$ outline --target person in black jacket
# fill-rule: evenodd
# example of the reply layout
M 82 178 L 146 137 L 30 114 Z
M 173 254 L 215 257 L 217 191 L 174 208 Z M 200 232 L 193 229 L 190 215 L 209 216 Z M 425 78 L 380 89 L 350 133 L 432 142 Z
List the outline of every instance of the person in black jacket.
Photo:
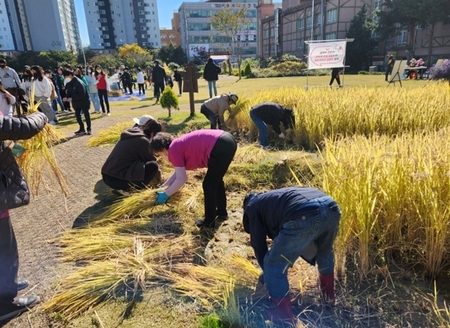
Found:
M 30 193 L 26 180 L 13 155 L 14 148 L 14 144 L 11 140 L 29 139 L 41 131 L 44 127 L 49 118 L 43 113 L 37 112 L 28 116 L 19 118 L 3 116 L 0 112 L 0 175 L 3 177 L 0 180 L 0 322 L 14 317 L 30 308 L 40 301 L 39 296 L 31 296 L 16 298 L 18 291 L 26 288 L 29 284 L 27 280 L 17 280 L 17 276 L 19 264 L 19 258 L 16 239 L 8 210 L 29 204 L 30 198 Z
M 166 78 L 166 73 L 164 69 L 159 65 L 159 61 L 155 60 L 154 63 L 155 65 L 152 71 L 152 80 L 154 84 L 154 97 L 156 98 L 156 102 L 158 102 L 162 92 L 164 91 Z
M 174 69 L 174 80 L 177 82 L 178 86 L 179 92 L 178 96 L 180 97 L 182 94 L 182 77 L 176 66 Z
M 340 79 L 340 74 L 342 70 L 342 68 L 333 68 L 331 74 L 331 78 L 329 84 L 330 88 L 331 87 L 335 79 L 339 86 L 340 87 L 342 87 Z
M 208 82 L 209 96 L 211 99 L 213 96 L 213 89 L 214 91 L 214 96 L 217 96 L 217 88 L 216 83 L 218 79 L 218 74 L 222 73 L 221 72 L 221 68 L 215 64 L 212 58 L 209 58 L 206 65 L 205 66 L 203 75 L 204 79 Z
M 250 234 L 250 242 L 263 273 L 260 279 L 266 286 L 275 308 L 267 311 L 266 316 L 274 322 L 287 322 L 291 324 L 295 324 L 289 292 L 289 285 L 287 277 L 287 268 L 291 267 L 300 256 L 313 266 L 317 261 L 321 295 L 326 302 L 333 303 L 335 298 L 334 287 L 334 259 L 333 244 L 338 231 L 341 214 L 340 208 L 333 198 L 318 189 L 307 187 L 287 187 L 263 193 L 249 193 L 244 200 L 243 226 L 246 232 Z M 274 241 L 269 251 L 266 239 L 268 237 Z
M 62 101 L 71 101 L 73 107 L 75 111 L 76 119 L 79 125 L 79 130 L 74 133 L 77 135 L 91 135 L 91 120 L 89 111 L 90 105 L 90 101 L 88 91 L 84 83 L 79 78 L 75 76 L 73 72 L 69 70 L 65 70 L 63 74 L 66 84 L 65 86 L 66 90 L 66 96 Z M 81 117 L 81 111 L 84 114 L 87 128 L 86 131 Z
M 253 121 L 257 127 L 260 135 L 259 138 L 260 145 L 264 148 L 268 148 L 268 129 L 266 123 L 272 126 L 273 130 L 277 133 L 280 138 L 285 138 L 284 134 L 280 131 L 280 122 L 282 122 L 287 132 L 295 126 L 295 121 L 292 109 L 285 108 L 277 103 L 271 102 L 265 102 L 255 106 L 250 109 L 250 116 Z
M 154 135 L 162 130 L 160 123 L 152 118 L 147 118 L 145 124 L 126 130 L 122 133 L 119 140 L 114 147 L 104 164 L 101 170 L 103 181 L 110 187 L 115 190 L 127 191 L 133 188 L 138 189 L 146 188 L 153 181 L 159 183 L 161 179 L 161 173 L 156 159 L 150 146 L 150 142 Z
M 132 87 L 132 78 L 129 72 L 129 68 L 127 67 L 125 67 L 123 72 L 121 76 L 120 75 L 120 80 L 122 83 L 123 89 L 125 90 L 125 94 L 127 90 L 127 87 L 129 91 L 129 95 L 133 94 Z

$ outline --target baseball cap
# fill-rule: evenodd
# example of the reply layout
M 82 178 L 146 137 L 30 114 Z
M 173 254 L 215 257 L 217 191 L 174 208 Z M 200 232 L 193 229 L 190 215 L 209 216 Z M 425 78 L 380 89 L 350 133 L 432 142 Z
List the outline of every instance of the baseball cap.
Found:
M 139 118 L 133 118 L 133 120 L 136 124 L 140 125 L 144 125 L 148 120 L 153 119 L 154 121 L 154 118 L 150 115 L 144 115 Z

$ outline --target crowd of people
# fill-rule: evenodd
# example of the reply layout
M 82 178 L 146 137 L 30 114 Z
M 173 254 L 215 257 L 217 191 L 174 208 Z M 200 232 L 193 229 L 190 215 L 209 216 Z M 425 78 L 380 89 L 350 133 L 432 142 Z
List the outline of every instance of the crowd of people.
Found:
M 187 171 L 202 168 L 207 168 L 202 184 L 204 195 L 204 216 L 195 222 L 200 229 L 215 229 L 218 222 L 228 219 L 227 195 L 224 178 L 237 150 L 238 142 L 227 130 L 223 114 L 239 101 L 235 93 L 217 95 L 215 84 L 211 83 L 211 98 L 201 106 L 201 112 L 210 120 L 210 129 L 202 129 L 190 132 L 177 137 L 165 132 L 163 124 L 148 114 L 134 120 L 134 125 L 122 132 L 120 137 L 101 169 L 103 182 L 121 196 L 146 188 L 157 188 L 155 205 L 164 205 L 175 195 L 188 180 Z M 27 287 L 27 280 L 17 280 L 18 266 L 18 252 L 8 210 L 29 203 L 29 193 L 26 181 L 16 162 L 8 140 L 31 138 L 43 128 L 46 122 L 56 122 L 56 116 L 49 100 L 52 93 L 56 93 L 54 101 L 64 111 L 74 110 L 79 127 L 77 134 L 91 134 L 91 123 L 89 110 L 90 100 L 94 105 L 94 112 L 110 115 L 106 75 L 100 66 L 86 68 L 86 75 L 81 68 L 62 67 L 57 69 L 55 76 L 50 72 L 45 72 L 37 65 L 24 70 L 21 81 L 17 81 L 16 88 L 24 88 L 24 97 L 30 101 L 30 88 L 35 90 L 34 98 L 41 102 L 41 112 L 26 116 L 13 117 L 11 108 L 21 94 L 0 86 L 0 172 L 4 178 L 0 186 L 0 321 L 10 318 L 28 309 L 40 300 L 37 296 L 17 298 L 18 291 Z M 288 270 L 300 256 L 312 265 L 318 264 L 320 291 L 325 300 L 334 302 L 334 264 L 333 243 L 338 230 L 341 212 L 338 205 L 330 196 L 319 190 L 307 187 L 289 187 L 261 193 L 248 192 L 243 201 L 243 228 L 250 236 L 250 242 L 262 271 L 259 281 L 266 286 L 275 308 L 266 311 L 266 317 L 277 323 L 295 323 L 289 292 Z M 259 131 L 260 147 L 269 148 L 267 124 L 271 126 L 280 139 L 285 137 L 279 126 L 283 123 L 286 133 L 296 125 L 293 110 L 273 102 L 265 102 L 250 108 L 250 116 Z M 155 62 L 152 76 L 155 84 L 155 99 L 159 99 L 165 73 L 159 70 L 159 63 Z M 173 173 L 164 181 L 160 168 L 161 160 L 173 165 Z M 124 88 L 129 88 L 129 73 L 126 67 L 120 77 Z M 267 243 L 267 238 L 274 240 L 270 249 Z M 11 70 L 12 80 L 20 77 Z M 140 92 L 146 92 L 141 85 Z

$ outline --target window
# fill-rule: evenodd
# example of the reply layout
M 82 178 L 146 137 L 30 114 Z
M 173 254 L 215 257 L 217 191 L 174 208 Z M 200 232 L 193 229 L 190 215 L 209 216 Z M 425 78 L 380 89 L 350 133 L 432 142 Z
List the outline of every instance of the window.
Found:
M 315 16 L 314 20 L 315 26 L 320 26 L 322 22 L 322 16 L 319 12 L 318 14 L 315 14 Z
M 397 44 L 398 46 L 402 46 L 406 45 L 408 36 L 408 32 L 407 29 L 402 29 L 399 33 L 397 37 Z
M 336 39 L 337 35 L 336 32 L 330 32 L 332 33 L 328 33 L 325 35 L 325 39 L 328 40 L 332 40 Z
M 374 8 L 377 9 L 381 9 L 382 0 L 374 0 Z
M 312 26 L 312 15 L 311 17 L 310 15 L 306 17 L 306 26 L 309 30 Z
M 297 22 L 297 30 L 303 30 L 305 26 L 305 20 L 304 18 L 300 18 Z
M 328 10 L 326 13 L 326 22 L 327 24 L 336 23 L 337 21 L 337 8 L 331 10 Z
M 302 50 L 304 49 L 304 41 L 302 39 L 298 39 L 297 42 L 297 49 Z

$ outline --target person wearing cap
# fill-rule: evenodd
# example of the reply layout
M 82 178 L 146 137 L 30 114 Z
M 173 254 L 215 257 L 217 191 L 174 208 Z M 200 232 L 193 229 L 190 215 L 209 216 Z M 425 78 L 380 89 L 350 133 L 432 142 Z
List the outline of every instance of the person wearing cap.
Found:
M 341 214 L 340 208 L 334 199 L 322 191 L 309 187 L 286 187 L 262 193 L 250 193 L 245 197 L 243 207 L 243 223 L 244 229 L 250 236 L 250 242 L 258 262 L 263 271 L 263 279 L 275 308 L 267 310 L 266 316 L 274 322 L 285 322 L 295 324 L 289 292 L 289 285 L 287 275 L 287 268 L 291 267 L 300 256 L 313 266 L 317 263 L 318 268 L 321 294 L 326 302 L 333 303 L 335 298 L 334 287 L 334 259 L 333 244 L 338 231 Z M 266 238 L 273 239 L 272 247 L 268 249 Z
M 288 109 L 284 107 L 277 103 L 271 102 L 265 102 L 255 106 L 250 109 L 250 116 L 255 124 L 259 131 L 259 140 L 261 147 L 265 148 L 269 148 L 268 139 L 268 131 L 267 124 L 272 126 L 273 129 L 278 136 L 284 140 L 285 136 L 281 131 L 280 128 L 280 123 L 284 123 L 283 124 L 288 134 L 295 124 L 295 120 L 292 109 Z
M 154 120 L 154 118 L 150 115 L 144 115 L 139 118 L 133 118 L 134 123 L 133 128 L 138 127 L 142 127 L 147 121 L 151 119 Z
M 211 129 L 216 129 L 217 125 L 217 121 L 219 121 L 219 128 L 223 130 L 227 129 L 224 118 L 224 112 L 228 110 L 231 116 L 231 104 L 236 105 L 238 98 L 237 94 L 225 94 L 225 93 L 216 97 L 209 99 L 202 104 L 200 111 L 210 122 Z
M 154 66 L 152 72 L 152 81 L 154 85 L 154 97 L 156 98 L 156 102 L 159 102 L 160 97 L 165 87 L 165 83 L 167 76 L 165 71 L 164 68 L 159 65 L 159 61 L 155 60 L 154 62 Z
M 175 171 L 168 180 L 163 183 L 161 187 L 167 189 L 157 192 L 158 196 L 156 202 L 157 205 L 166 203 L 170 196 L 174 194 L 184 185 L 187 180 L 186 170 L 195 170 L 201 168 L 208 168 L 203 183 L 205 218 L 195 221 L 198 227 L 214 228 L 217 220 L 223 220 L 227 218 L 227 204 L 225 188 L 223 178 L 230 164 L 234 157 L 237 147 L 237 143 L 230 133 L 220 130 L 202 129 L 185 134 L 178 138 L 174 139 L 173 136 L 167 133 L 159 133 L 152 139 L 151 144 L 152 149 L 164 159 L 169 161 L 175 167 Z
M 162 130 L 161 124 L 157 120 L 150 118 L 142 125 L 123 131 L 118 142 L 116 144 L 101 169 L 102 176 L 104 183 L 114 190 L 127 191 L 134 189 L 144 189 L 155 183 L 159 183 L 161 179 L 161 172 L 153 151 L 150 146 L 150 142 L 153 137 Z

